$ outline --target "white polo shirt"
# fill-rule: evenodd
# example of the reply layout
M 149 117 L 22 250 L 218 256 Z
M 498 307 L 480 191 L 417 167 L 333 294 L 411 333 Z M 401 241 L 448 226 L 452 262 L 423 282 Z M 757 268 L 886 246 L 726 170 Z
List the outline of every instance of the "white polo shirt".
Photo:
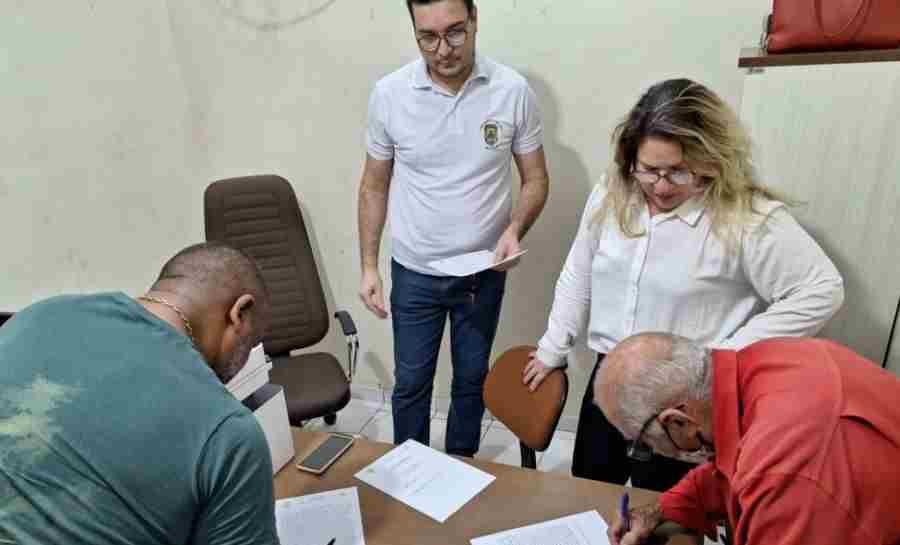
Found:
M 525 79 L 513 70 L 479 55 L 470 77 L 458 94 L 454 95 L 433 82 L 422 58 L 377 81 L 370 98 L 367 139 L 368 155 L 379 160 L 395 160 L 388 202 L 394 260 L 407 268 L 424 274 L 441 275 L 427 265 L 431 261 L 477 250 L 492 250 L 511 220 L 511 154 L 522 155 L 539 149 L 542 144 L 542 126 L 535 96 Z
M 753 206 L 763 214 L 754 225 L 745 225 L 739 251 L 733 252 L 713 233 L 710 216 L 699 199 L 690 199 L 671 212 L 650 216 L 646 203 L 640 199 L 639 229 L 647 234 L 637 238 L 625 237 L 614 217 L 608 217 L 601 230 L 592 220 L 607 195 L 605 182 L 596 186 L 586 205 L 581 224 L 559 278 L 546 332 L 539 343 L 538 359 L 550 366 L 563 365 L 576 337 L 587 327 L 587 344 L 593 351 L 606 354 L 629 335 L 652 331 L 672 332 L 695 340 L 709 347 L 736 350 L 762 339 L 783 336 L 812 336 L 818 332 L 843 303 L 843 279 L 831 260 L 780 203 L 760 198 Z

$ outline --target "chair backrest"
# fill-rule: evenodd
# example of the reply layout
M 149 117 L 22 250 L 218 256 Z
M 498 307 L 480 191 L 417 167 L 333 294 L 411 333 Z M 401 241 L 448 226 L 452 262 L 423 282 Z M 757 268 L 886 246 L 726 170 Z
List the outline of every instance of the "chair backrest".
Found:
M 531 346 L 519 346 L 508 350 L 497 359 L 487 377 L 484 386 L 484 395 L 485 405 L 491 413 L 519 438 L 522 443 L 536 451 L 543 451 L 548 448 L 566 402 L 568 390 L 568 379 L 564 369 L 557 369 L 548 374 L 535 392 L 530 392 L 528 388 L 522 381 L 523 371 L 528 362 L 529 354 L 537 349 Z
M 5 312 L 0 312 L 0 326 L 1 326 L 13 316 L 13 313 Z
M 287 180 L 274 174 L 226 179 L 214 182 L 206 189 L 204 197 L 205 230 L 207 240 L 225 242 L 249 254 L 260 268 L 272 300 L 272 310 L 269 329 L 264 344 L 267 353 L 273 356 L 285 355 L 292 350 L 310 346 L 321 340 L 327 333 L 329 325 L 329 315 L 313 252 L 295 193 Z

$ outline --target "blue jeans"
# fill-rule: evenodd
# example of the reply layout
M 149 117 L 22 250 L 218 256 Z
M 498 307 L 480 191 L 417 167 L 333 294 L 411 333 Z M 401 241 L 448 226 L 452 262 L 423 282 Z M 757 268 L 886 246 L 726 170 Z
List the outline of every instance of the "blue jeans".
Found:
M 414 272 L 392 260 L 392 290 L 390 296 L 394 338 L 395 384 L 392 396 L 392 407 L 395 445 L 411 438 L 428 446 L 433 383 L 442 336 L 448 314 L 451 326 L 451 354 L 453 369 L 451 400 L 446 436 L 446 453 L 472 457 L 479 448 L 484 407 L 482 394 L 484 381 L 489 368 L 489 358 L 499 318 L 506 277 L 506 272 L 487 271 L 467 277 L 438 277 Z

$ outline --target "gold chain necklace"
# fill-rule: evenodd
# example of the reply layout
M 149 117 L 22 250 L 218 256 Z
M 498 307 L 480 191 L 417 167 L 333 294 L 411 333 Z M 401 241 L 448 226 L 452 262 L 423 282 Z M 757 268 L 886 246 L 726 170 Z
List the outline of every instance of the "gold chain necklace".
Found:
M 162 298 L 148 295 L 137 297 L 138 300 L 143 300 L 163 305 L 174 311 L 181 319 L 188 335 L 190 341 L 192 345 L 196 346 L 195 340 L 193 334 L 193 329 L 189 320 L 183 311 L 175 305 Z

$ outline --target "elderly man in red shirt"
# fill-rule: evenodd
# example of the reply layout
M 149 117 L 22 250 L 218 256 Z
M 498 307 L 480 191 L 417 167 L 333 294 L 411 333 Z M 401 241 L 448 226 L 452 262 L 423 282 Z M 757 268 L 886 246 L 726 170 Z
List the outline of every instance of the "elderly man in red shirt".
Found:
M 595 402 L 631 443 L 629 453 L 635 457 L 647 456 L 650 450 L 678 459 L 704 462 L 653 504 L 632 508 L 627 522 L 618 519 L 608 534 L 613 545 L 648 543 L 666 528 L 714 535 L 717 523 L 726 518 L 733 531 L 734 545 L 777 544 L 900 544 L 900 380 L 839 344 L 827 340 L 784 338 L 760 341 L 739 351 L 706 350 L 689 340 L 666 334 L 648 333 L 625 339 L 606 359 L 594 383 Z

